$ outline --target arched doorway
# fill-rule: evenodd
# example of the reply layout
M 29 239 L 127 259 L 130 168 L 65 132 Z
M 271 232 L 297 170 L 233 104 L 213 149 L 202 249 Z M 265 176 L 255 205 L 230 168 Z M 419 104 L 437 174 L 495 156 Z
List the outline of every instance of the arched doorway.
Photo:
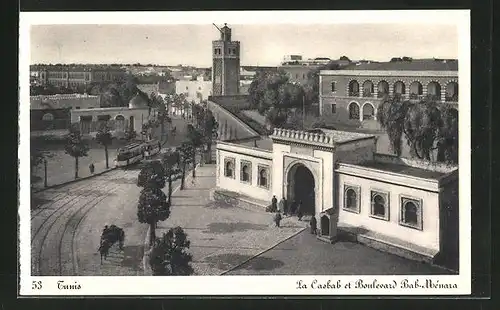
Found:
M 297 203 L 302 202 L 301 212 L 305 215 L 314 215 L 315 213 L 316 200 L 315 183 L 314 177 L 312 173 L 305 165 L 298 163 L 291 168 L 288 173 L 288 182 L 287 199 L 291 204 L 294 200 Z

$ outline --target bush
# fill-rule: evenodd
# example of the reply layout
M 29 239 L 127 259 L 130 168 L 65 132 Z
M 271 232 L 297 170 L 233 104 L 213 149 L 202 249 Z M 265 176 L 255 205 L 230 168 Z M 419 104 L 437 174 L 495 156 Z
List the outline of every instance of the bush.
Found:
M 160 238 L 156 239 L 150 255 L 150 263 L 153 271 L 153 275 L 163 276 L 168 275 L 178 275 L 185 276 L 193 274 L 194 271 L 190 264 L 192 260 L 192 255 L 186 252 L 190 246 L 190 242 L 187 238 L 187 235 L 180 226 L 171 229 Z

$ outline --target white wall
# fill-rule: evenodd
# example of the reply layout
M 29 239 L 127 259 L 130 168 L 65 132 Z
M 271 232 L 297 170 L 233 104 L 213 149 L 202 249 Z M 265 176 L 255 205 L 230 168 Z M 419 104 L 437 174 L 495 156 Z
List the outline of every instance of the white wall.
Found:
M 128 123 L 130 116 L 134 116 L 134 129 L 139 135 L 142 130 L 142 124 L 147 122 L 149 118 L 149 109 L 130 109 L 123 107 L 114 107 L 110 108 L 88 109 L 71 110 L 71 123 L 76 123 L 80 122 L 80 116 L 92 116 L 92 121 L 95 122 L 98 120 L 97 117 L 99 115 L 109 115 L 111 120 L 114 120 L 118 115 L 122 115 Z
M 200 100 L 197 96 L 198 91 L 202 96 L 202 100 L 208 100 L 208 96 L 212 95 L 212 81 L 204 81 L 200 80 L 192 81 L 185 81 L 181 80 L 175 82 L 176 94 L 187 94 L 187 99 L 190 103 L 193 99 L 198 104 Z
M 338 174 L 339 211 L 339 222 L 355 226 L 361 226 L 369 230 L 393 237 L 405 240 L 423 247 L 439 251 L 439 194 L 435 192 L 426 191 L 400 185 L 392 184 L 350 175 Z M 422 219 L 423 229 L 419 230 L 399 225 L 400 209 L 400 195 L 412 198 L 422 199 Z M 371 190 L 377 190 L 384 191 L 389 193 L 389 221 L 374 218 L 370 217 L 371 207 Z M 360 195 L 360 212 L 359 214 L 343 210 L 344 204 L 344 183 L 360 186 L 361 190 Z
M 282 197 L 284 194 L 283 183 L 284 177 L 283 172 L 284 174 L 284 169 L 283 154 L 290 152 L 290 145 L 280 144 L 273 142 L 273 152 L 272 156 L 273 160 L 272 159 L 273 164 L 272 169 L 272 179 L 275 180 L 272 184 L 272 189 L 273 195 L 276 195 L 278 197 Z
M 270 152 L 253 150 L 235 146 L 228 146 L 229 144 L 222 145 L 222 143 L 217 143 L 217 187 L 230 191 L 236 192 L 258 199 L 270 202 L 273 194 L 271 190 L 274 183 L 274 180 L 272 174 L 272 161 Z M 258 165 L 264 165 L 269 167 L 269 184 L 268 188 L 265 188 L 258 186 Z M 249 184 L 240 180 L 241 164 L 241 160 L 243 160 L 251 162 L 251 183 Z M 230 177 L 226 177 L 224 173 L 224 163 L 226 157 L 235 158 L 235 168 L 234 179 Z M 266 157 L 268 158 L 255 157 L 260 154 L 262 157 Z

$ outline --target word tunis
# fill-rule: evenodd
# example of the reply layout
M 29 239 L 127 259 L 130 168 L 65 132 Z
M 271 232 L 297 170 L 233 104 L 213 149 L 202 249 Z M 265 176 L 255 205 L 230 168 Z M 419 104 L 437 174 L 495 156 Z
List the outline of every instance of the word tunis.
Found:
M 61 281 L 57 281 L 57 286 L 59 290 L 77 290 L 81 289 L 81 285 L 76 281 L 73 282 L 75 283 L 70 284 L 64 281 L 60 280 Z

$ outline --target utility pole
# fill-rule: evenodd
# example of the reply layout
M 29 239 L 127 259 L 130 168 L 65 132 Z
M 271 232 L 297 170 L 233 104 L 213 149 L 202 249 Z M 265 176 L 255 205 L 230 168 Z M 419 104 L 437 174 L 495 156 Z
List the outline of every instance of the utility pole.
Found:
M 44 159 L 44 187 L 47 187 L 48 186 L 47 177 L 47 161 L 48 160 Z

